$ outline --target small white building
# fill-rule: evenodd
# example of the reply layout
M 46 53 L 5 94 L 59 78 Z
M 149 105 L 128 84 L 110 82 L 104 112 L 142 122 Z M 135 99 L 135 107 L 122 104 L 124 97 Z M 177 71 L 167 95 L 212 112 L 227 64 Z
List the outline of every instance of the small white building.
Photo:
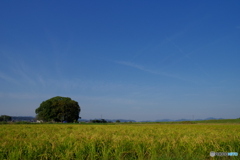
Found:
M 36 123 L 43 123 L 43 120 L 37 120 Z

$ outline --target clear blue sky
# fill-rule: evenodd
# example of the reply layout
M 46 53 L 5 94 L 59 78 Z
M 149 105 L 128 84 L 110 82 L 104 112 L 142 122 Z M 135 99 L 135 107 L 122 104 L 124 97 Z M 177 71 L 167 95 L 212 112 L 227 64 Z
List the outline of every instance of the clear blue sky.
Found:
M 0 114 L 5 114 L 13 116 L 35 116 L 35 110 L 41 102 L 55 96 L 62 96 L 69 97 L 79 102 L 82 110 L 80 116 L 85 119 L 103 118 L 108 119 L 125 119 L 144 120 L 192 118 L 205 118 L 209 117 L 224 118 L 240 118 L 240 1 L 236 0 L 222 1 L 217 0 L 209 1 L 181 1 L 177 0 L 167 1 L 135 1 L 131 0 L 107 1 L 79 1 L 75 0 L 69 1 L 64 0 L 48 1 L 33 0 L 24 1 L 1 0 L 0 5 Z

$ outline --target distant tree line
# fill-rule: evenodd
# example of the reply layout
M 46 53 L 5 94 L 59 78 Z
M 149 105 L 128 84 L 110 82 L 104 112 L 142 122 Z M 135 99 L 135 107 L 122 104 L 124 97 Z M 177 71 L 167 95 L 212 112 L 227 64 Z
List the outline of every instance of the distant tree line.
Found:
M 0 121 L 11 121 L 12 119 L 12 117 L 7 115 L 1 115 L 0 117 Z
M 101 120 L 96 119 L 94 120 L 90 120 L 91 123 L 106 123 L 108 122 L 104 119 L 99 119 Z
M 94 120 L 90 120 L 90 123 L 112 123 L 112 121 L 107 121 L 104 119 L 96 119 Z M 114 121 L 117 123 L 118 123 L 122 122 L 119 120 Z

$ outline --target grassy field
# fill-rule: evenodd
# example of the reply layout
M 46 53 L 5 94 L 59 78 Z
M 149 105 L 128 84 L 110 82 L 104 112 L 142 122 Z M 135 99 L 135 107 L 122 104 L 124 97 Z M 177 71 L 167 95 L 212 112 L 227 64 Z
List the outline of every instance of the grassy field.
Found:
M 65 124 L 6 124 L 0 125 L 0 159 L 21 160 L 51 159 L 54 160 L 61 159 L 68 160 L 72 159 L 93 160 L 107 160 L 124 159 L 128 160 L 135 159 L 145 160 L 149 159 L 154 160 L 191 160 L 195 159 L 199 160 L 222 159 L 240 159 L 240 157 L 209 157 L 210 151 L 221 152 L 236 152 L 240 153 L 240 127 L 239 123 L 233 124 L 228 123 L 222 124 L 221 123 L 213 124 L 209 123 L 205 124 L 165 124 L 161 123 L 155 124 L 136 124 L 99 125 Z

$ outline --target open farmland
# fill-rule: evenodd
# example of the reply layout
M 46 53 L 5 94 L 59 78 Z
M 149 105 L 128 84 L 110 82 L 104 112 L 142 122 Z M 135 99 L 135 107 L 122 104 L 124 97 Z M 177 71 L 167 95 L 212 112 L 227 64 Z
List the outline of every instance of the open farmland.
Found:
M 124 159 L 128 160 L 135 159 L 140 159 L 144 160 L 149 159 L 155 160 L 160 159 L 188 160 L 197 159 L 201 160 L 205 159 L 239 159 L 239 157 L 217 157 L 211 158 L 209 155 L 210 151 L 221 152 L 240 152 L 240 124 L 127 124 L 105 125 L 92 125 L 70 124 L 4 124 L 0 126 L 0 159 L 53 159 L 75 159 L 90 160 L 103 159 L 107 160 L 118 159 Z

